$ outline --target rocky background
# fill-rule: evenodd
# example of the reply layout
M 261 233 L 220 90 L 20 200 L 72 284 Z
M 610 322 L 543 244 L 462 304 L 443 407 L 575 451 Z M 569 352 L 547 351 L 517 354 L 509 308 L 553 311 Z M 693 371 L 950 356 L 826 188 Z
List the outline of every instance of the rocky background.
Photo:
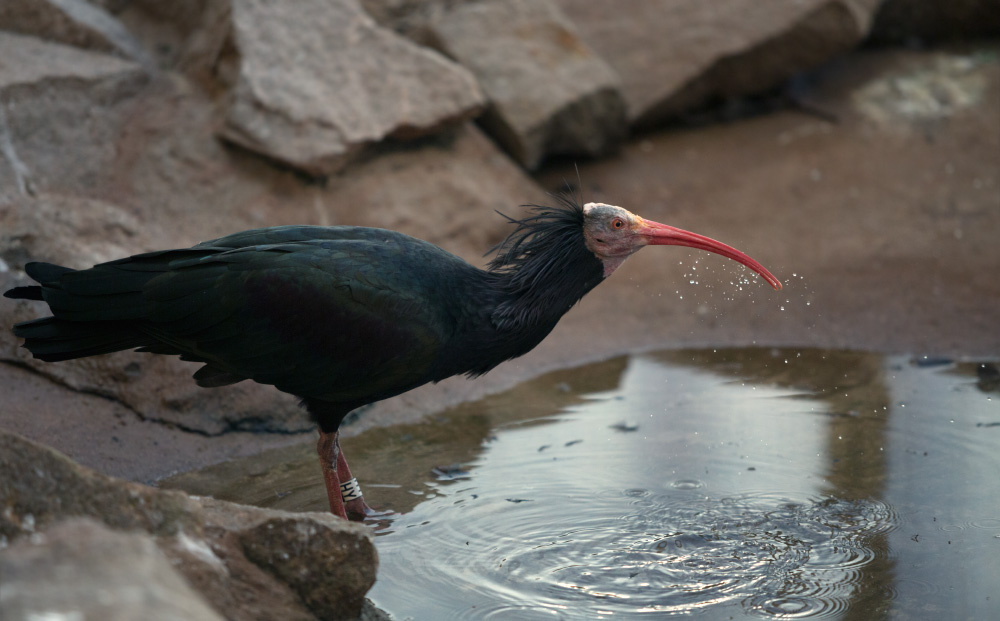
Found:
M 476 263 L 507 228 L 493 210 L 513 214 L 569 183 L 586 200 L 601 200 L 726 241 L 750 253 L 787 283 L 783 292 L 769 292 L 755 281 L 738 289 L 729 266 L 687 253 L 645 251 L 581 303 L 539 349 L 476 382 L 454 379 L 375 406 L 352 428 L 412 420 L 443 406 L 499 389 L 548 369 L 640 347 L 757 344 L 845 347 L 959 357 L 1000 357 L 1000 10 L 994 0 L 360 0 L 0 0 L 0 291 L 26 282 L 22 265 L 33 259 L 80 267 L 147 250 L 186 246 L 242 229 L 287 223 L 368 225 L 396 229 L 438 244 Z M 0 318 L 0 617 L 13 620 L 45 617 L 100 619 L 350 619 L 379 614 L 363 604 L 378 563 L 368 530 L 319 515 L 294 515 L 242 507 L 142 486 L 168 474 L 309 437 L 310 425 L 291 398 L 254 384 L 202 391 L 189 379 L 197 364 L 129 352 L 53 365 L 35 363 L 19 347 L 8 326 L 41 313 L 38 303 L 1 301 Z

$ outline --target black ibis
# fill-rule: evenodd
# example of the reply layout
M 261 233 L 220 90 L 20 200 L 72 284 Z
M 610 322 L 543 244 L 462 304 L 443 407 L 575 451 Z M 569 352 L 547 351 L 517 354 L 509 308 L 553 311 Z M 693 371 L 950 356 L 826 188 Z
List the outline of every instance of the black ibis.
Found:
M 577 301 L 612 273 L 631 255 L 646 245 L 679 245 L 710 251 L 742 263 L 765 278 L 777 290 L 782 285 L 767 269 L 745 254 L 713 239 L 641 218 L 620 207 L 593 202 L 582 206 L 563 196 L 556 207 L 535 206 L 523 220 L 508 218 L 515 228 L 500 245 L 484 271 L 434 245 L 394 231 L 352 226 L 280 226 L 237 233 L 188 248 L 145 253 L 77 270 L 46 263 L 27 263 L 24 271 L 40 285 L 17 287 L 4 292 L 8 298 L 46 301 L 53 315 L 14 325 L 14 332 L 36 358 L 54 362 L 125 350 L 175 355 L 204 364 L 193 376 L 201 387 L 218 387 L 249 379 L 297 396 L 320 429 L 318 448 L 332 513 L 358 520 L 371 512 L 340 450 L 338 431 L 344 416 L 357 408 L 461 373 L 473 378 L 533 349 Z

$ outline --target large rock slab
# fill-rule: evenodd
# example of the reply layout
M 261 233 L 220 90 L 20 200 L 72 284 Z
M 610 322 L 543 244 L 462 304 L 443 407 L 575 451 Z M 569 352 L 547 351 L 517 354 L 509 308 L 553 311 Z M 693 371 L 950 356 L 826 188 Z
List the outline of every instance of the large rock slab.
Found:
M 303 0 L 290 4 L 277 4 L 263 0 L 231 0 L 231 48 L 235 56 L 219 62 L 233 64 L 234 82 L 221 137 L 316 176 L 331 174 L 344 165 L 351 155 L 366 145 L 391 137 L 403 138 L 426 134 L 476 115 L 483 99 L 474 78 L 464 69 L 431 50 L 416 45 L 377 24 L 352 0 Z
M 0 552 L 0 574 L 4 578 L 0 590 L 0 616 L 8 621 L 29 621 L 42 618 L 79 619 L 172 621 L 179 619 L 194 621 L 220 621 L 224 618 L 214 611 L 182 578 L 149 536 L 112 530 L 91 519 L 77 518 L 57 524 L 42 534 L 23 540 Z
M 148 484 L 169 474 L 207 466 L 229 458 L 252 455 L 273 446 L 283 446 L 304 440 L 299 434 L 267 434 L 235 431 L 213 436 L 185 431 L 174 425 L 143 419 L 132 410 L 117 400 L 73 389 L 26 366 L 0 362 L 0 394 L 4 395 L 4 404 L 0 411 L 0 428 L 44 443 L 71 457 L 79 463 L 107 475 Z
M 550 0 L 483 0 L 460 4 L 428 24 L 435 44 L 475 74 L 489 99 L 490 107 L 481 119 L 482 125 L 516 160 L 529 169 L 535 168 L 549 155 L 599 156 L 618 146 L 626 134 L 625 109 L 615 72 L 582 41 L 569 21 Z
M 881 0 L 777 0 L 763 3 L 752 0 L 722 0 L 710 2 L 699 0 L 624 0 L 613 2 L 593 2 L 589 0 L 555 0 L 581 33 L 582 38 L 618 72 L 631 123 L 640 126 L 654 125 L 716 97 L 731 97 L 765 91 L 797 73 L 813 68 L 853 48 L 867 35 L 874 12 Z
M 66 517 L 83 516 L 95 519 L 116 530 L 140 530 L 156 535 L 174 536 L 181 532 L 194 533 L 200 530 L 199 505 L 195 500 L 181 493 L 157 490 L 138 484 L 118 481 L 79 466 L 61 454 L 12 434 L 0 431 L 0 506 L 0 543 L 6 544 L 45 529 Z
M 97 51 L 118 54 L 150 68 L 154 66 L 152 59 L 138 41 L 118 19 L 101 7 L 84 0 L 4 0 L 0 5 L 0 23 L 4 30 L 30 35 L 52 41 Z
M 21 541 L 44 541 L 55 526 L 58 540 L 95 565 L 90 578 L 75 573 L 78 562 L 69 563 L 67 583 L 59 594 L 36 592 L 31 600 L 33 606 L 64 604 L 66 596 L 83 592 L 89 578 L 108 579 L 110 593 L 118 592 L 113 582 L 126 579 L 116 568 L 104 566 L 114 560 L 105 544 L 110 539 L 132 549 L 127 554 L 143 557 L 151 574 L 162 575 L 160 558 L 147 544 L 152 540 L 188 585 L 228 619 L 356 619 L 361 612 L 365 594 L 375 580 L 377 557 L 369 528 L 320 513 L 290 513 L 193 498 L 179 492 L 155 489 L 106 477 L 77 465 L 58 453 L 11 434 L 0 432 L 0 549 L 9 547 L 18 553 L 3 556 L 4 575 L 31 576 L 53 566 L 36 558 L 40 557 L 12 544 Z M 128 531 L 142 535 L 110 537 L 91 525 L 58 530 L 58 523 L 73 517 L 87 517 L 115 531 Z M 93 547 L 67 541 L 89 532 L 99 538 Z M 112 615 L 104 618 L 143 618 Z M 168 577 L 173 592 L 177 581 Z
M 147 81 L 146 73 L 141 65 L 109 55 L 44 41 L 34 37 L 0 31 L 0 139 L 0 198 L 30 193 L 33 186 L 87 188 L 116 157 L 115 139 L 123 119 L 117 109 L 140 91 Z

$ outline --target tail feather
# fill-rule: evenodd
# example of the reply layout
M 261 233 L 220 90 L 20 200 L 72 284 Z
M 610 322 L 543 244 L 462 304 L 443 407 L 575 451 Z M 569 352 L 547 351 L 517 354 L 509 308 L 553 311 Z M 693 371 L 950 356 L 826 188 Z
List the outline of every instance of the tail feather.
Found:
M 16 287 L 4 292 L 3 296 L 12 299 L 21 299 L 43 301 L 42 291 L 42 287 L 38 286 L 22 286 L 20 287 Z
M 25 265 L 25 273 L 43 286 L 36 285 L 16 287 L 4 292 L 3 296 L 12 299 L 21 299 L 43 301 L 43 287 L 55 285 L 63 274 L 74 272 L 76 270 L 53 264 L 41 262 L 30 262 Z
M 29 321 L 14 325 L 14 335 L 25 339 L 24 346 L 38 359 L 49 362 L 55 362 L 114 352 L 146 345 L 148 339 L 139 332 L 127 326 L 97 322 L 70 322 L 52 316 Z
M 37 358 L 50 363 L 129 349 L 150 344 L 149 337 L 138 331 L 128 319 L 135 318 L 141 309 L 136 309 L 134 283 L 127 281 L 117 288 L 111 275 L 102 274 L 96 286 L 86 284 L 93 277 L 78 277 L 94 270 L 79 271 L 49 263 L 32 262 L 25 265 L 25 272 L 41 285 L 17 287 L 4 292 L 6 298 L 46 301 L 55 315 L 16 324 L 13 329 L 15 335 L 25 339 L 24 346 Z M 68 290 L 76 288 L 82 295 L 75 294 Z
M 70 268 L 49 263 L 41 262 L 30 262 L 25 265 L 25 273 L 37 282 L 43 285 L 47 285 L 58 282 L 62 275 L 77 271 Z
M 184 340 L 213 335 L 232 314 L 234 305 L 221 303 L 206 296 L 228 272 L 228 263 L 208 260 L 226 249 L 211 247 L 148 253 L 96 265 L 86 270 L 76 270 L 48 263 L 32 262 L 25 265 L 25 272 L 40 284 L 36 286 L 15 287 L 4 294 L 8 298 L 45 301 L 51 309 L 52 316 L 16 324 L 14 334 L 25 339 L 24 346 L 37 358 L 47 361 L 60 361 L 137 348 L 159 353 L 184 354 Z M 216 383 L 231 380 L 217 373 L 211 381 Z M 235 322 L 226 333 L 240 330 Z

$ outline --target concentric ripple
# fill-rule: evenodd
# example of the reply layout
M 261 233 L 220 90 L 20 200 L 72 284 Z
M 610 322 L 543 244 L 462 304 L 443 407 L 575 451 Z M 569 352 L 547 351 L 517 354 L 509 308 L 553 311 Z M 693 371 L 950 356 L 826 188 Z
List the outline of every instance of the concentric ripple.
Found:
M 683 492 L 637 495 L 635 489 L 625 490 L 590 518 L 559 511 L 560 501 L 512 504 L 497 496 L 471 495 L 471 487 L 435 499 L 413 514 L 398 518 L 392 525 L 393 534 L 379 539 L 383 567 L 411 567 L 432 551 L 438 563 L 393 585 L 413 591 L 403 596 L 417 598 L 420 590 L 447 583 L 457 596 L 435 613 L 456 619 L 487 618 L 484 607 L 469 604 L 481 598 L 498 618 L 555 619 L 628 612 L 688 613 L 712 606 L 739 606 L 752 615 L 785 618 L 832 615 L 844 609 L 865 566 L 878 555 L 871 542 L 894 528 L 892 511 L 879 501 L 845 501 L 833 498 L 793 499 L 764 494 L 719 498 Z M 462 512 L 462 517 L 440 525 L 427 515 L 446 510 Z M 581 490 L 569 490 L 566 503 Z

